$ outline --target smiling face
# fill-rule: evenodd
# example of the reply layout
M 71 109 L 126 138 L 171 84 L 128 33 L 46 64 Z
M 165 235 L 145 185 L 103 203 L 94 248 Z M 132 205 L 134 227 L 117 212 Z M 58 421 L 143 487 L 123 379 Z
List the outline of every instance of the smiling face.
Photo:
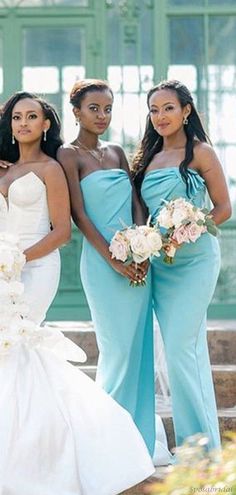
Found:
M 113 99 L 112 95 L 109 90 L 104 90 L 100 91 L 95 91 L 87 92 L 83 98 L 81 102 L 81 108 L 74 108 L 74 113 L 80 124 L 80 128 L 88 131 L 97 135 L 103 134 L 110 124 L 111 118 Z
M 12 133 L 19 143 L 30 143 L 36 141 L 41 140 L 42 136 L 44 130 L 48 130 L 50 126 L 50 122 L 49 119 L 45 119 L 44 113 L 41 104 L 36 100 L 29 98 L 24 98 L 16 103 L 12 111 Z
M 189 103 L 186 106 L 182 107 L 177 96 L 176 92 L 172 90 L 161 89 L 152 94 L 149 100 L 149 104 L 150 118 L 154 128 L 163 138 L 171 136 L 180 131 L 183 130 L 183 122 L 185 117 L 188 117 L 191 111 L 191 107 Z

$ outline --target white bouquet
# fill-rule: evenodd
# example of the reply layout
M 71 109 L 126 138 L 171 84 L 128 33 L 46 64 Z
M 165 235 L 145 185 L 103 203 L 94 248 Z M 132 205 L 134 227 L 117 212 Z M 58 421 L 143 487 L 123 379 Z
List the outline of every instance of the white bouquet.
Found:
M 0 279 L 8 281 L 13 280 L 19 280 L 22 269 L 26 261 L 25 257 L 21 250 L 19 246 L 19 241 L 18 237 L 10 233 L 6 232 L 1 232 L 0 235 Z
M 123 228 L 123 229 L 116 232 L 110 243 L 109 250 L 113 258 L 129 264 L 133 262 L 139 264 L 149 259 L 154 256 L 160 256 L 160 251 L 162 247 L 162 242 L 161 235 L 157 226 L 150 226 L 148 219 L 147 225 L 143 225 L 139 226 L 135 225 Z M 134 286 L 145 285 L 145 280 L 141 280 L 140 282 L 130 282 Z
M 160 211 L 160 212 L 156 219 L 156 226 L 165 228 L 166 232 L 162 235 L 163 247 L 165 254 L 164 261 L 167 263 L 172 264 L 177 248 L 180 248 L 183 243 L 197 242 L 197 240 L 203 233 L 208 232 L 215 236 L 217 235 L 218 230 L 208 210 L 204 208 L 198 208 L 184 198 L 181 197 L 174 200 L 164 201 L 165 205 Z

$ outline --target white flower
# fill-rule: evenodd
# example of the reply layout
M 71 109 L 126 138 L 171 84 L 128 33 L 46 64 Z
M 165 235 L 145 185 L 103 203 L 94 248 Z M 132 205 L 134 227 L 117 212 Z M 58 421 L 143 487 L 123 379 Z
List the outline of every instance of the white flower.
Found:
M 137 232 L 136 231 L 137 227 L 130 227 L 121 232 L 124 236 L 127 242 L 129 243 L 131 238 L 135 236 L 136 236 Z
M 125 262 L 127 260 L 129 253 L 129 245 L 127 241 L 123 235 L 122 236 L 120 232 L 116 232 L 115 236 L 112 239 L 109 248 L 109 250 L 112 254 L 112 258 Z
M 151 255 L 156 256 L 160 256 L 160 254 L 159 252 L 162 246 L 162 241 L 161 236 L 159 232 L 154 230 L 155 231 L 151 231 L 146 237 L 147 243 L 148 243 L 151 254 Z
M 176 228 L 180 227 L 181 226 L 183 221 L 185 221 L 188 217 L 188 213 L 185 208 L 178 207 L 174 209 L 172 216 L 173 223 Z
M 141 225 L 136 227 L 136 232 L 147 236 L 149 233 L 153 232 L 153 227 L 151 227 L 148 225 Z
M 140 263 L 146 260 L 150 257 L 151 253 L 150 249 L 146 236 L 141 234 L 137 233 L 137 235 L 131 238 L 130 243 L 131 251 L 133 256 L 133 260 L 137 263 Z
M 160 226 L 164 228 L 168 229 L 174 226 L 173 220 L 172 219 L 171 210 L 164 206 L 160 211 L 159 215 L 157 217 L 157 221 Z

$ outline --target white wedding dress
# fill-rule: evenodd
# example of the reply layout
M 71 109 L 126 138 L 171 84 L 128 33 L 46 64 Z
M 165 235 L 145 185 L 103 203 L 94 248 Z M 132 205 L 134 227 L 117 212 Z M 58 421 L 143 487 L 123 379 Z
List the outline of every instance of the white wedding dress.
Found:
M 84 361 L 84 353 L 61 334 L 54 330 L 35 327 L 37 338 L 25 338 L 10 341 L 8 353 L 0 351 L 0 495 L 115 495 L 150 476 L 155 471 L 143 440 L 129 414 L 83 373 L 70 364 L 65 359 Z M 31 171 L 10 185 L 8 200 L 0 193 L 0 232 L 7 231 L 19 234 L 22 249 L 33 244 L 49 232 L 50 228 L 45 184 Z M 38 323 L 42 321 L 58 287 L 60 268 L 59 253 L 56 251 L 34 262 L 27 263 L 22 273 L 22 279 L 25 285 L 25 298 L 30 307 L 28 318 Z M 3 320 L 0 316 L 0 331 L 7 332 Z M 6 312 L 3 306 L 3 300 L 0 296 L 0 309 Z

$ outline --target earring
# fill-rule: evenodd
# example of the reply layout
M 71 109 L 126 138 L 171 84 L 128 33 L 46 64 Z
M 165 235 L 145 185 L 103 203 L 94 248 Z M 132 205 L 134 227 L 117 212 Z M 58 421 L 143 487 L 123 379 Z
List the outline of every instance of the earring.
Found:
M 15 144 L 15 138 L 13 132 L 12 135 L 12 144 Z
M 183 125 L 187 125 L 188 123 L 188 119 L 186 115 L 183 120 Z
M 47 131 L 45 128 L 43 132 L 44 132 L 44 136 L 43 139 L 45 143 L 47 140 Z
M 80 119 L 78 116 L 76 119 L 76 126 L 79 125 Z

